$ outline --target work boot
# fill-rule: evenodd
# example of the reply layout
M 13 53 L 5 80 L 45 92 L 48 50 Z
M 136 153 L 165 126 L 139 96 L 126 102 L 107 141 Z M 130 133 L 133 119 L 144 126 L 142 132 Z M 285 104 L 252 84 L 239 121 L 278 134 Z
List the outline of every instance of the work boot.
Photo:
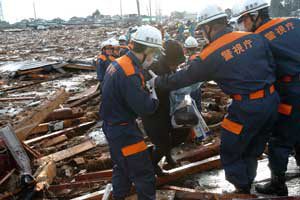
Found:
M 223 193 L 228 194 L 250 194 L 251 186 L 251 185 L 249 186 L 242 187 L 238 186 L 235 186 L 235 190 L 231 192 L 226 192 L 226 191 Z
M 271 195 L 284 196 L 288 196 L 288 191 L 285 178 L 285 175 L 281 175 L 277 176 L 278 175 L 272 175 L 271 177 L 271 181 L 265 184 L 259 184 L 255 186 L 255 190 L 259 193 Z

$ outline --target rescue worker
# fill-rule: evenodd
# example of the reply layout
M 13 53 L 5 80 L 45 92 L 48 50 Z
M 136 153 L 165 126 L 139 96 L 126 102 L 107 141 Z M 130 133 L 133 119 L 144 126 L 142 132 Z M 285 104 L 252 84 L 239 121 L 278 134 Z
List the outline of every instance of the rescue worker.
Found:
M 112 57 L 113 52 L 113 48 L 110 40 L 105 40 L 107 41 L 102 42 L 101 47 L 101 54 L 99 54 L 96 62 L 96 66 L 97 78 L 100 82 L 101 83 L 102 83 L 106 70 L 109 65 L 114 59 L 113 55 Z
M 190 129 L 174 129 L 171 124 L 170 107 L 170 93 L 167 91 L 162 91 L 158 90 L 157 94 L 159 102 L 159 106 L 154 114 L 142 117 L 142 119 L 145 130 L 151 141 L 155 145 L 151 155 L 153 164 L 157 175 L 160 176 L 165 175 L 161 169 L 158 165 L 158 163 L 164 155 L 166 156 L 166 160 L 170 166 L 175 167 L 176 163 L 173 159 L 171 155 L 171 149 L 177 146 L 185 141 L 190 132 Z M 158 62 L 154 62 L 147 70 L 152 70 L 156 74 L 161 76 L 169 74 L 176 72 L 177 67 L 181 64 L 185 62 L 185 58 L 183 49 L 181 45 L 178 41 L 173 40 L 169 40 L 164 43 L 163 47 L 165 48 L 164 55 L 160 56 Z M 145 74 L 145 80 L 149 79 Z
M 269 183 L 262 185 L 257 185 L 256 188 L 257 192 L 267 194 L 274 194 L 280 196 L 288 196 L 288 190 L 285 181 L 285 173 L 287 169 L 288 159 L 293 150 L 294 146 L 300 144 L 300 125 L 299 121 L 300 115 L 300 44 L 300 20 L 296 18 L 277 18 L 271 19 L 269 16 L 269 6 L 267 0 L 247 0 L 243 2 L 241 14 L 238 21 L 239 27 L 243 27 L 247 31 L 254 32 L 263 36 L 268 42 L 275 59 L 276 67 L 276 77 L 277 79 L 276 88 L 279 93 L 281 99 L 281 103 L 278 110 L 280 115 L 269 144 L 269 165 L 271 172 L 271 180 Z
M 114 58 L 115 59 L 120 57 L 120 46 L 119 41 L 118 41 L 114 39 L 113 39 L 112 43 L 113 51 L 112 55 Z
M 141 26 L 138 30 L 133 40 L 133 49 L 123 56 L 115 60 L 108 68 L 104 80 L 102 90 L 102 102 L 100 110 L 100 114 L 103 119 L 103 130 L 110 148 L 110 153 L 114 164 L 112 180 L 113 190 L 113 198 L 119 200 L 124 199 L 129 194 L 132 183 L 134 183 L 138 196 L 139 200 L 151 200 L 155 199 L 155 174 L 148 150 L 143 138 L 136 124 L 136 117 L 154 113 L 158 106 L 158 102 L 154 91 L 151 95 L 144 90 L 145 85 L 144 78 L 142 74 L 143 64 L 145 60 L 151 60 L 156 50 L 162 47 L 162 39 L 160 31 L 153 27 L 149 26 Z
M 154 81 L 156 88 L 163 90 L 172 90 L 188 86 L 198 82 L 214 80 L 225 93 L 231 96 L 233 100 L 228 110 L 228 114 L 222 123 L 221 140 L 221 161 L 225 171 L 226 179 L 236 187 L 235 193 L 250 193 L 251 185 L 256 175 L 257 163 L 257 157 L 263 153 L 265 145 L 269 138 L 269 134 L 277 118 L 277 110 L 279 102 L 279 97 L 273 86 L 275 79 L 274 71 L 275 67 L 271 52 L 265 40 L 259 35 L 250 33 L 238 32 L 232 32 L 232 28 L 228 26 L 227 15 L 221 8 L 213 4 L 208 6 L 201 11 L 199 17 L 199 26 L 203 32 L 206 39 L 209 43 L 187 69 L 180 71 L 173 75 L 166 77 L 158 77 Z
M 199 45 L 197 41 L 194 37 L 190 36 L 185 40 L 184 46 L 186 54 L 188 57 L 188 64 L 190 64 L 193 60 L 197 59 L 196 58 L 199 54 L 197 51 L 197 49 Z M 197 107 L 200 112 L 202 111 L 201 100 L 201 86 L 200 88 L 196 90 L 191 93 L 191 97 L 195 100 Z
M 119 38 L 119 42 L 120 46 L 126 46 L 127 44 L 127 40 L 125 35 L 121 35 Z

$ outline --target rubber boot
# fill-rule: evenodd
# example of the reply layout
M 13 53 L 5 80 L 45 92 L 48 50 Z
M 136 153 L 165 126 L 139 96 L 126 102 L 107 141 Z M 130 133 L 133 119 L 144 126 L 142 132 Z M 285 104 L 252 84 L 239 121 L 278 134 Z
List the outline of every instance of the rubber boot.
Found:
M 259 193 L 271 195 L 284 196 L 288 196 L 288 191 L 284 174 L 280 175 L 271 175 L 271 181 L 265 184 L 259 184 L 255 186 L 255 190 Z

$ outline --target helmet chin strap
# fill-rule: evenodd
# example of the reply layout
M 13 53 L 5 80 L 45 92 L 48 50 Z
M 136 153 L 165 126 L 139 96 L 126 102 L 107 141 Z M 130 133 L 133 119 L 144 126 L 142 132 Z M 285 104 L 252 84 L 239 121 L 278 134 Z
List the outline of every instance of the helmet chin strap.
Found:
M 257 23 L 260 16 L 260 11 L 256 17 L 255 19 L 253 15 L 250 15 L 250 18 L 252 22 L 252 26 L 251 31 L 254 32 L 256 31 L 259 26 L 257 26 Z
M 209 25 L 208 28 L 209 26 L 209 31 L 206 30 L 204 26 L 203 28 L 203 32 L 205 32 L 206 36 L 208 41 L 211 42 L 212 40 L 210 35 L 212 30 L 212 29 Z

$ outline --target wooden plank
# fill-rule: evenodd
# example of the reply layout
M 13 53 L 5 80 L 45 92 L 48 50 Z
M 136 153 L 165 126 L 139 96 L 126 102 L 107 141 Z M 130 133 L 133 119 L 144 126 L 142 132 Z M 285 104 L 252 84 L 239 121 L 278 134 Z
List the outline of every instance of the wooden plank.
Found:
M 69 138 L 65 135 L 61 135 L 59 136 L 49 140 L 42 143 L 42 147 L 48 147 L 58 144 L 67 140 Z
M 112 171 L 111 169 L 109 170 L 105 170 L 97 172 L 93 172 L 81 175 L 76 176 L 75 179 L 77 181 L 90 181 L 100 179 L 111 178 L 112 176 Z
M 207 171 L 215 169 L 220 169 L 221 167 L 221 162 L 219 158 L 212 158 L 212 159 L 201 161 L 196 162 L 188 164 L 184 166 L 176 168 L 167 171 L 166 170 L 167 174 L 166 176 L 158 177 L 157 182 L 157 184 L 158 186 L 166 184 L 179 179 L 187 175 L 190 175 Z
M 177 162 L 186 161 L 194 162 L 196 161 L 200 161 L 214 156 L 219 155 L 220 151 L 220 140 L 219 138 L 215 138 L 215 140 L 213 144 L 202 146 L 194 150 L 188 151 L 178 155 L 174 156 L 174 158 Z
M 58 185 L 51 185 L 49 186 L 51 187 L 47 188 L 53 192 L 60 192 L 61 190 L 68 189 L 72 189 L 72 190 L 76 189 L 80 189 L 84 187 L 88 187 L 88 188 L 96 184 L 100 184 L 102 185 L 106 183 L 108 181 L 106 180 L 99 180 L 95 181 L 87 181 L 67 183 L 62 183 Z
M 11 171 L 0 180 L 0 187 L 15 171 L 15 169 L 12 169 Z
M 96 66 L 87 66 L 76 64 L 67 64 L 62 67 L 64 68 L 69 68 L 73 69 L 88 70 L 94 71 L 96 70 Z
M 165 185 L 167 186 L 163 186 L 162 189 L 169 190 L 173 190 L 179 192 L 179 191 L 182 192 L 192 192 L 190 193 L 195 192 L 197 191 L 194 189 L 180 187 L 174 186 Z
M 34 100 L 38 98 L 35 97 L 12 97 L 8 98 L 0 98 L 0 102 L 15 101 L 19 101 Z
M 93 86 L 87 90 L 86 90 L 81 93 L 77 94 L 69 99 L 68 102 L 69 103 L 73 101 L 81 99 L 88 96 L 92 95 L 99 90 L 100 84 L 99 82 L 98 84 Z
M 49 131 L 56 131 L 60 130 L 74 126 L 80 125 L 80 124 L 91 121 L 91 118 L 89 117 L 80 117 L 82 118 L 70 119 L 66 120 L 57 122 L 55 123 L 44 123 L 39 125 L 34 129 L 33 130 L 30 135 L 33 134 L 45 133 Z
M 72 200 L 98 200 L 102 198 L 105 192 L 105 189 L 89 194 L 79 197 L 71 199 Z
M 95 98 L 100 95 L 100 91 L 98 91 L 93 94 L 85 97 L 74 102 L 69 105 L 71 108 L 74 107 L 80 106 L 81 105 L 89 101 L 94 98 Z
M 63 150 L 47 156 L 41 158 L 36 160 L 35 162 L 40 165 L 41 165 L 52 160 L 52 161 L 57 162 L 71 157 L 78 154 L 96 147 L 96 145 L 93 141 L 89 140 L 88 141 L 70 148 Z
M 78 118 L 83 117 L 84 113 L 83 109 L 79 107 L 74 107 L 76 108 L 67 108 L 57 109 L 50 113 L 49 114 L 43 121 L 46 122 L 61 120 L 64 120 Z
M 60 135 L 66 134 L 68 138 L 72 136 L 70 134 L 74 133 L 75 131 L 83 129 L 91 126 L 97 123 L 95 121 L 89 122 L 88 122 L 81 124 L 77 126 L 72 127 L 62 130 L 54 132 L 50 134 L 44 135 L 39 137 L 24 141 L 24 143 L 28 145 L 38 142 L 42 141 L 42 140 L 51 138 L 56 137 Z
M 38 110 L 40 111 L 34 113 L 18 124 L 15 128 L 17 137 L 22 141 L 26 139 L 26 137 L 30 134 L 32 130 L 40 124 L 48 115 L 50 113 L 55 109 L 61 104 L 65 102 L 68 97 L 68 93 L 63 89 L 62 89 L 57 92 L 56 93 L 54 98 L 48 102 L 44 103 Z
M 257 198 L 257 196 L 256 195 L 248 194 L 219 194 L 215 193 L 197 192 L 191 192 L 177 191 L 175 197 L 176 199 L 181 200 L 224 200 L 243 199 L 248 199 Z
M 54 162 L 52 161 L 51 161 L 45 165 L 41 171 L 36 178 L 36 185 L 35 190 L 38 191 L 42 191 L 44 189 L 48 188 L 53 181 L 56 175 L 56 166 Z

